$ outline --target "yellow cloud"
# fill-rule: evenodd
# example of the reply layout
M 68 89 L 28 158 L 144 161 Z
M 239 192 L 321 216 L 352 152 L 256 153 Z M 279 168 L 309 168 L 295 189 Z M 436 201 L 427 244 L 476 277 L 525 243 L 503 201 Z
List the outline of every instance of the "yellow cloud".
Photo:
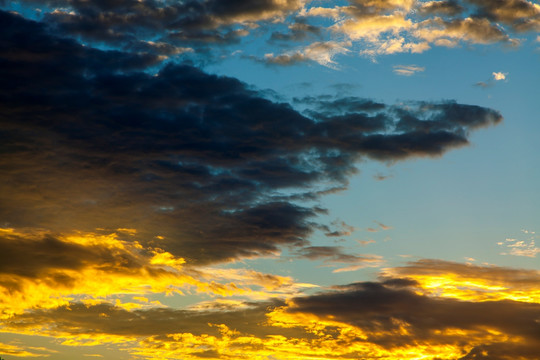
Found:
M 352 40 L 366 39 L 371 41 L 375 41 L 380 37 L 382 33 L 391 32 L 395 34 L 412 26 L 412 22 L 405 18 L 405 13 L 396 13 L 396 14 L 376 16 L 360 19 L 354 19 L 346 20 L 332 28 L 336 31 L 345 34 Z
M 482 266 L 450 262 L 439 260 L 426 260 L 410 263 L 406 266 L 386 269 L 382 272 L 382 277 L 406 277 L 418 282 L 421 293 L 462 300 L 475 301 L 488 301 L 509 300 L 532 303 L 540 303 L 540 271 L 534 270 L 511 269 L 494 266 Z
M 192 290 L 217 296 L 244 296 L 260 299 L 286 294 L 293 294 L 310 284 L 295 284 L 292 278 L 266 274 L 250 270 L 229 270 L 213 268 L 204 268 L 198 269 L 185 267 L 185 260 L 158 248 L 145 248 L 136 241 L 123 241 L 117 233 L 104 234 L 88 233 L 79 233 L 54 236 L 46 231 L 38 230 L 19 231 L 12 229 L 0 229 L 0 244 L 12 259 L 6 260 L 0 273 L 0 317 L 5 319 L 29 309 L 51 309 L 66 305 L 75 300 L 90 301 L 97 301 L 125 294 L 140 296 L 158 293 L 170 295 Z M 123 308 L 135 309 L 144 306 L 139 303 L 119 303 Z M 24 267 L 19 264 L 23 263 L 18 259 L 25 259 Z M 156 302 L 151 302 L 148 306 L 155 306 Z
M 181 310 L 153 306 L 147 297 L 133 293 L 133 302 L 111 301 L 89 298 L 78 301 L 68 299 L 84 295 L 68 295 L 75 291 L 99 291 L 88 283 L 66 289 L 65 297 L 57 297 L 64 302 L 13 314 L 3 320 L 3 331 L 24 334 L 56 337 L 63 346 L 93 346 L 107 344 L 147 359 L 180 358 L 184 359 L 217 358 L 244 359 L 359 359 L 458 359 L 476 353 L 498 351 L 525 354 L 534 352 L 540 345 L 533 330 L 540 310 L 540 271 L 474 265 L 435 260 L 421 260 L 399 267 L 384 269 L 378 282 L 367 282 L 333 287 L 319 294 L 301 295 L 301 288 L 314 285 L 295 283 L 290 277 L 261 273 L 248 269 L 236 269 L 213 267 L 186 269 L 184 264 L 168 261 L 177 258 L 166 256 L 151 264 L 156 254 L 163 254 L 162 250 L 139 248 L 138 259 L 149 274 L 145 278 L 140 271 L 126 265 L 131 271 L 109 273 L 109 281 L 115 276 L 124 281 L 135 281 L 104 292 L 134 289 L 144 281 L 146 286 L 158 288 L 160 275 L 169 281 L 179 276 L 188 276 L 187 286 L 204 288 L 213 294 L 230 292 L 251 299 L 247 302 L 236 297 L 205 300 Z M 81 244 L 89 244 L 87 250 L 99 243 L 111 250 L 135 251 L 113 235 L 102 237 L 93 234 L 87 239 L 80 233 L 75 241 Z M 85 266 L 81 272 L 94 271 L 93 276 L 101 276 L 95 267 Z M 267 302 L 253 302 L 259 296 Z M 533 359 L 523 354 L 522 359 Z M 135 274 L 130 278 L 126 273 Z
M 36 352 L 34 351 L 47 352 L 55 352 L 46 348 L 38 347 L 25 347 L 13 344 L 8 344 L 0 342 L 0 354 L 5 355 L 16 357 L 21 357 L 25 358 L 32 357 L 47 357 L 51 355 L 46 353 L 45 354 Z

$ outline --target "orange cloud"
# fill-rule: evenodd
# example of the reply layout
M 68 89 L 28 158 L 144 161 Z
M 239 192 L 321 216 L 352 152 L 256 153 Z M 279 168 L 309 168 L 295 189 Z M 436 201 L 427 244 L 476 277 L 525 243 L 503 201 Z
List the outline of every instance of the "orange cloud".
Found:
M 314 286 L 309 284 L 297 284 L 289 277 L 266 274 L 251 270 L 186 267 L 184 259 L 176 257 L 170 253 L 158 248 L 144 247 L 134 240 L 123 241 L 118 234 L 79 233 L 53 236 L 50 232 L 38 230 L 19 231 L 12 229 L 0 229 L 0 246 L 2 250 L 0 270 L 0 303 L 2 307 L 1 318 L 7 318 L 34 308 L 51 309 L 66 305 L 75 300 L 92 301 L 128 294 L 141 297 L 147 294 L 180 294 L 192 290 L 217 296 L 242 296 L 260 299 L 297 293 L 301 289 Z M 130 309 L 144 307 L 139 303 L 117 303 L 122 307 Z M 149 306 L 157 305 L 145 299 Z
M 446 298 L 454 298 L 459 300 L 480 301 L 495 301 L 510 300 L 531 303 L 540 303 L 540 271 L 534 270 L 514 269 L 495 266 L 483 266 L 436 260 L 425 259 L 410 263 L 405 266 L 385 269 L 382 274 L 383 278 L 405 277 L 418 283 L 422 293 L 435 295 Z
M 138 309 L 105 302 L 83 304 L 75 302 L 49 309 L 34 309 L 3 320 L 3 331 L 57 337 L 64 346 L 90 346 L 106 344 L 124 349 L 134 356 L 142 356 L 148 359 L 178 358 L 187 359 L 205 358 L 302 359 L 310 358 L 363 359 L 485 359 L 508 360 L 517 358 L 533 360 L 540 349 L 539 327 L 540 305 L 537 295 L 540 274 L 536 271 L 488 266 L 480 266 L 436 260 L 420 260 L 401 267 L 385 269 L 379 282 L 365 282 L 333 287 L 316 294 L 289 297 L 283 300 L 255 302 L 221 299 L 203 302 L 182 311 L 163 307 Z M 237 281 L 251 276 L 250 272 L 236 271 Z M 270 283 L 283 280 L 269 279 Z M 515 296 L 519 290 L 522 296 Z

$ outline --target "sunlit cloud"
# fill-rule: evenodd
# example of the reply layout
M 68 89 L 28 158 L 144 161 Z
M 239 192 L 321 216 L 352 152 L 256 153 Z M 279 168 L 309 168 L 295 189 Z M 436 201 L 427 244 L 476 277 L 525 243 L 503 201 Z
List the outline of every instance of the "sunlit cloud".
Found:
M 259 60 L 269 65 L 293 65 L 301 62 L 312 61 L 316 62 L 324 66 L 337 69 L 334 59 L 336 55 L 349 53 L 349 51 L 346 47 L 348 43 L 326 42 L 315 42 L 300 50 L 293 52 L 276 55 L 272 53 L 265 54 L 264 58 Z
M 540 277 L 540 271 L 513 269 L 495 266 L 486 266 L 458 263 L 439 260 L 426 260 L 409 263 L 407 266 L 386 269 L 382 273 L 382 277 L 404 277 L 416 281 L 426 293 L 443 297 L 475 301 L 497 301 L 508 300 L 535 303 L 540 303 L 540 288 L 538 284 Z
M 27 358 L 42 357 L 49 357 L 57 351 L 49 349 L 43 347 L 27 346 L 23 346 L 16 344 L 12 344 L 4 343 L 0 342 L 0 354 L 15 357 Z
M 478 266 L 434 260 L 420 260 L 402 267 L 384 269 L 379 282 L 363 282 L 333 287 L 311 295 L 302 295 L 262 302 L 250 302 L 222 299 L 201 302 L 185 310 L 164 308 L 126 309 L 110 303 L 82 304 L 74 302 L 51 309 L 35 309 L 23 314 L 15 315 L 4 321 L 4 332 L 54 336 L 61 340 L 64 346 L 93 346 L 99 344 L 121 346 L 131 354 L 153 359 L 168 357 L 195 358 L 203 356 L 212 358 L 248 356 L 257 359 L 264 359 L 270 355 L 282 359 L 294 359 L 300 357 L 387 359 L 418 359 L 465 358 L 481 352 L 499 354 L 497 359 L 505 359 L 515 353 L 525 359 L 533 359 L 532 354 L 540 348 L 540 340 L 537 335 L 540 312 L 539 273 L 535 271 L 489 266 Z
M 493 72 L 493 75 L 492 73 L 494 80 L 498 81 L 505 80 L 506 80 L 506 75 L 507 77 L 508 73 L 497 72 Z
M 505 255 L 522 256 L 534 258 L 540 253 L 540 247 L 536 246 L 535 240 L 539 238 L 534 231 L 522 230 L 523 235 L 524 233 L 528 237 L 524 240 L 513 238 L 506 238 L 504 242 L 498 242 L 497 244 L 507 249 L 507 251 L 502 252 L 501 255 Z
M 506 81 L 508 73 L 498 72 L 492 72 L 492 78 L 488 79 L 488 80 L 475 83 L 474 85 L 477 86 L 484 88 L 488 88 L 494 86 L 497 82 L 502 81 Z
M 155 301 L 150 302 L 146 296 L 154 294 L 173 295 L 182 295 L 186 292 L 204 293 L 214 296 L 238 296 L 260 300 L 280 296 L 296 294 L 306 288 L 316 287 L 312 284 L 296 283 L 292 278 L 243 269 L 223 269 L 208 267 L 185 267 L 185 261 L 159 248 L 144 247 L 137 242 L 124 240 L 116 233 L 101 234 L 93 233 L 81 233 L 57 236 L 41 231 L 17 231 L 13 229 L 0 229 L 0 246 L 2 250 L 2 265 L 0 269 L 0 287 L 3 319 L 33 308 L 54 308 L 78 300 L 90 305 L 122 295 L 131 294 L 136 303 L 115 300 L 116 305 L 129 310 L 162 305 Z
M 345 0 L 340 2 L 296 0 L 224 1 L 220 0 L 140 1 L 18 0 L 0 2 L 0 252 L 0 356 L 8 358 L 73 358 L 315 360 L 340 359 L 393 360 L 444 359 L 537 360 L 540 349 L 540 271 L 483 264 L 461 252 L 454 256 L 468 262 L 418 258 L 402 239 L 416 235 L 399 231 L 410 220 L 384 198 L 372 204 L 350 197 L 351 205 L 334 213 L 346 191 L 367 168 L 366 191 L 407 194 L 401 182 L 376 182 L 393 176 L 379 173 L 372 167 L 425 158 L 435 161 L 449 152 L 469 146 L 473 132 L 500 124 L 504 117 L 498 110 L 429 94 L 429 100 L 418 100 L 425 88 L 410 92 L 415 100 L 393 100 L 397 73 L 412 85 L 430 65 L 423 60 L 405 60 L 442 46 L 445 53 L 482 48 L 515 50 L 529 45 L 540 30 L 540 4 L 526 0 Z M 498 243 L 506 262 L 538 258 L 535 231 L 525 230 Z M 483 87 L 506 84 L 514 67 L 500 68 L 491 64 L 477 85 Z M 388 234 L 401 241 L 393 247 Z M 451 92 L 451 80 L 440 87 Z

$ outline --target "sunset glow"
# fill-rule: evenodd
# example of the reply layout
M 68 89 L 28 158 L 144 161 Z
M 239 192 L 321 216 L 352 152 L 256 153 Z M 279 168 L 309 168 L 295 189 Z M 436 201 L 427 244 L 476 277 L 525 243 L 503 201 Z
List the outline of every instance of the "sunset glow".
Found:
M 217 359 L 232 360 L 536 360 L 540 358 L 539 159 L 540 3 L 536 0 L 260 0 L 54 0 L 0 0 L 0 360 L 26 359 L 183 360 Z

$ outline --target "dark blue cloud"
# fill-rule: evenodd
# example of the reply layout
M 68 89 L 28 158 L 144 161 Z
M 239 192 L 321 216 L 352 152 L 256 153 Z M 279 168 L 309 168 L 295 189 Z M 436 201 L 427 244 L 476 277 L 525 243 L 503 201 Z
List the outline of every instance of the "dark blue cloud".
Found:
M 273 253 L 284 245 L 307 245 L 309 236 L 318 227 L 313 222 L 321 209 L 296 201 L 300 199 L 315 200 L 326 191 L 346 186 L 348 177 L 356 171 L 355 163 L 363 157 L 389 161 L 421 156 L 438 156 L 450 149 L 468 144 L 468 131 L 501 122 L 502 116 L 492 109 L 449 102 L 389 105 L 352 97 L 331 99 L 316 98 L 300 100 L 307 112 L 301 113 L 290 104 L 270 101 L 260 92 L 233 78 L 211 75 L 191 65 L 172 63 L 159 67 L 160 58 L 150 55 L 135 55 L 118 51 L 103 51 L 54 35 L 54 29 L 6 12 L 0 12 L 0 74 L 1 174 L 0 221 L 15 227 L 39 227 L 57 231 L 132 228 L 139 228 L 138 240 L 150 243 L 157 234 L 166 238 L 160 245 L 192 262 L 203 263 Z

